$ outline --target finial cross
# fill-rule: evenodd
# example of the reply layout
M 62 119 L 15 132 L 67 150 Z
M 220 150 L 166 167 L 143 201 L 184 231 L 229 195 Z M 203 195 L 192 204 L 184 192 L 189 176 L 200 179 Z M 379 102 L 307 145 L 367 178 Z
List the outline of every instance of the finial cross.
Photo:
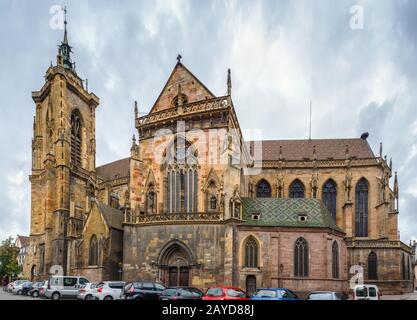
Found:
M 178 54 L 177 59 L 178 63 L 182 63 L 181 62 L 182 57 L 181 54 Z

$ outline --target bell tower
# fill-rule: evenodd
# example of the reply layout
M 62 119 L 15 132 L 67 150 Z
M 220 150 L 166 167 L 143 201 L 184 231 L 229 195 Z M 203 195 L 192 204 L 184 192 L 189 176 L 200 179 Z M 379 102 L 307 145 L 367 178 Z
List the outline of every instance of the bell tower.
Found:
M 96 186 L 95 165 L 96 142 L 95 137 L 95 111 L 99 103 L 99 98 L 84 87 L 83 80 L 78 76 L 71 58 L 72 48 L 69 44 L 67 30 L 66 9 L 64 9 L 65 16 L 63 41 L 58 47 L 57 62 L 55 66 L 51 65 L 46 72 L 44 86 L 39 90 L 31 93 L 36 106 L 33 128 L 32 153 L 31 196 L 31 249 L 27 267 L 32 269 L 35 265 L 39 278 L 49 274 L 50 266 L 57 265 L 62 267 L 65 274 L 71 274 L 71 269 L 76 263 L 73 243 L 82 236 L 83 221 L 90 206 L 90 199 Z

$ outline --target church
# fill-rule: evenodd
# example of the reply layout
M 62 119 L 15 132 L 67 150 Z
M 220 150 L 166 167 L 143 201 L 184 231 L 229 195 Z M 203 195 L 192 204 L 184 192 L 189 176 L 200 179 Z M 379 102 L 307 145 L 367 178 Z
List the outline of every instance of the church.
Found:
M 141 280 L 159 281 L 168 286 L 191 286 L 203 289 L 217 284 L 241 287 L 250 293 L 261 287 L 286 287 L 301 294 L 314 290 L 348 291 L 353 270 L 362 269 L 365 283 L 377 284 L 384 293 L 405 293 L 413 290 L 411 248 L 400 241 L 398 227 L 399 178 L 381 148 L 376 156 L 367 141 L 368 134 L 349 139 L 244 141 L 237 114 L 245 111 L 233 105 L 231 71 L 226 76 L 227 95 L 217 97 L 184 65 L 180 55 L 165 85 L 147 115 L 139 116 L 140 106 L 134 101 L 132 116 L 137 131 L 132 140 L 130 157 L 96 167 L 95 115 L 100 99 L 86 87 L 74 67 L 65 23 L 64 39 L 59 47 L 56 64 L 47 68 L 44 86 L 31 94 L 35 105 L 32 146 L 30 247 L 24 267 L 24 275 L 33 280 L 47 278 L 52 266 L 61 266 L 64 274 L 85 276 L 93 281 L 122 279 L 126 281 Z

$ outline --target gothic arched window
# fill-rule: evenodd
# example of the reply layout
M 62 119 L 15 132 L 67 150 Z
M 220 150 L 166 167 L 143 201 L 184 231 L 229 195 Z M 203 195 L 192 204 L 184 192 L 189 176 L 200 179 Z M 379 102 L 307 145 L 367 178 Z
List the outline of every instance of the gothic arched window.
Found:
M 81 130 L 82 124 L 80 112 L 76 109 L 71 113 L 71 160 L 74 165 L 81 166 L 81 157 L 82 139 L 82 135 Z
M 304 184 L 299 180 L 297 179 L 291 183 L 289 190 L 289 197 L 292 198 L 304 198 L 305 196 L 305 191 Z
M 97 237 L 94 235 L 93 235 L 90 240 L 89 247 L 89 266 L 97 266 L 98 264 L 98 244 Z
M 338 279 L 339 277 L 339 249 L 338 245 L 336 241 L 334 241 L 332 247 L 332 276 L 333 278 Z
M 324 185 L 323 187 L 322 196 L 323 201 L 325 205 L 331 214 L 334 220 L 336 221 L 336 209 L 337 191 L 337 187 L 335 182 L 331 179 L 329 179 Z
M 308 245 L 307 241 L 303 238 L 300 238 L 296 240 L 294 250 L 294 276 L 297 277 L 308 277 L 309 273 L 309 252 Z
M 246 240 L 245 245 L 245 260 L 244 267 L 251 268 L 257 268 L 258 266 L 258 244 L 255 238 L 251 236 Z
M 269 198 L 272 196 L 271 191 L 271 187 L 269 183 L 264 179 L 263 179 L 259 181 L 256 188 L 256 197 L 259 198 Z
M 373 252 L 371 252 L 368 257 L 368 280 L 376 280 L 378 279 L 377 274 L 377 255 Z
M 368 237 L 368 183 L 366 179 L 362 178 L 356 185 L 355 200 L 355 233 L 356 237 Z
M 198 212 L 198 174 L 197 153 L 195 147 L 183 138 L 181 137 L 173 142 L 167 149 L 165 161 L 167 165 L 167 184 L 166 188 L 167 202 L 166 206 L 168 213 L 181 212 Z

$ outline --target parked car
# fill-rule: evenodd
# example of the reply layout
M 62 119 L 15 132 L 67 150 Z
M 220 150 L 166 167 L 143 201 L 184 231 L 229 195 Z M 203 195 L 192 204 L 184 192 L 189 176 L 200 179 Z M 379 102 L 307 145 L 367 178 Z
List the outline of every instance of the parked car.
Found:
M 346 300 L 344 294 L 340 292 L 324 291 L 312 291 L 314 292 L 310 292 L 306 297 L 306 300 Z
M 13 294 L 22 295 L 24 290 L 26 291 L 25 288 L 29 285 L 31 285 L 31 283 L 29 281 L 25 280 L 20 280 L 14 284 L 12 291 Z M 26 287 L 24 288 L 25 285 Z
M 251 298 L 251 300 L 301 300 L 295 293 L 290 290 L 286 288 L 259 288 Z
M 357 285 L 354 287 L 353 294 L 353 300 L 381 300 L 382 295 L 376 285 Z
M 133 282 L 129 283 L 124 287 L 121 299 L 132 300 L 158 300 L 161 293 L 167 288 L 163 284 L 155 282 L 147 282 L 141 281 L 143 282 L 137 281 L 139 282 Z
M 202 299 L 203 300 L 249 300 L 249 298 L 247 294 L 242 290 L 238 288 L 232 287 L 222 287 L 218 286 L 220 287 L 212 287 L 207 290 L 206 293 Z
M 11 293 L 15 293 L 14 291 L 15 287 L 27 281 L 28 280 L 16 280 L 10 283 L 9 284 L 7 290 L 7 292 Z
M 204 295 L 204 293 L 198 289 L 190 287 L 170 287 L 172 288 L 168 288 L 162 292 L 160 296 L 160 300 L 201 300 Z
M 45 292 L 45 297 L 50 298 L 48 299 L 58 300 L 62 298 L 76 298 L 81 287 L 83 285 L 90 282 L 87 278 L 80 276 L 51 276 L 48 280 L 48 284 L 47 288 Z
M 83 285 L 82 285 L 78 292 L 77 299 L 82 300 L 92 300 L 94 299 L 93 294 L 94 289 L 97 287 L 97 283 L 87 283 Z
M 44 296 L 47 285 L 47 281 L 40 281 L 34 283 L 31 290 L 29 291 L 28 295 L 29 295 L 35 298 L 39 297 Z
M 31 291 L 33 287 L 33 283 L 28 281 L 28 282 L 23 283 L 22 286 L 22 290 L 20 294 L 23 295 L 29 295 L 30 290 Z
M 105 282 L 100 282 L 97 286 L 93 291 L 92 295 L 95 300 L 120 300 L 124 287 L 126 284 L 126 282 L 117 281 L 107 281 Z

